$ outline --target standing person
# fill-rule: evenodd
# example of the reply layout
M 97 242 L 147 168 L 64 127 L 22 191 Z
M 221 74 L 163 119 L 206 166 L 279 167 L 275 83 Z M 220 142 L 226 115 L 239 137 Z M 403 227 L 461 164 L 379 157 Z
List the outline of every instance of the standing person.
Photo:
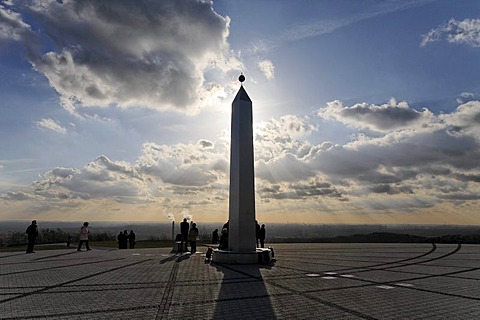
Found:
M 219 247 L 220 250 L 227 250 L 228 248 L 228 230 L 227 228 L 223 228 L 222 231 L 220 238 Z
M 134 249 L 135 245 L 135 238 L 136 238 L 135 234 L 133 230 L 130 230 L 130 232 L 128 236 L 129 243 L 130 249 Z
M 218 233 L 218 229 L 215 229 L 212 234 L 212 244 L 217 244 L 218 242 L 219 237 Z
M 189 230 L 189 225 L 186 218 L 184 218 L 182 223 L 181 221 L 180 226 L 182 238 L 181 243 L 181 250 L 183 251 L 187 251 L 187 245 Z
M 66 243 L 68 248 L 69 248 L 72 240 L 72 236 L 69 234 L 67 235 L 67 239 Z
M 84 222 L 83 226 L 80 229 L 80 239 L 77 251 L 82 251 L 81 248 L 83 243 L 85 243 L 87 251 L 90 251 L 88 236 L 89 234 L 88 228 L 87 228 L 89 224 L 88 222 Z
M 119 249 L 123 249 L 123 235 L 124 235 L 122 231 L 120 231 L 117 237 L 118 247 Z
M 264 244 L 266 233 L 265 226 L 263 223 L 260 229 L 259 237 L 260 243 L 261 248 L 264 248 Z
M 128 232 L 125 228 L 123 235 L 123 239 L 122 237 L 123 240 L 122 247 L 124 249 L 128 249 Z
M 259 224 L 257 220 L 255 220 L 256 228 L 256 247 L 259 247 L 260 229 L 261 229 Z
M 28 243 L 26 251 L 26 253 L 36 253 L 32 250 L 34 250 L 34 245 L 35 241 L 38 236 L 38 229 L 36 220 L 33 220 L 29 226 L 27 227 L 26 232 L 28 239 Z
M 195 253 L 196 251 L 196 243 L 199 232 L 197 226 L 196 228 L 196 223 L 192 223 L 192 227 L 191 227 L 189 232 L 188 239 L 190 243 L 191 251 L 191 253 Z

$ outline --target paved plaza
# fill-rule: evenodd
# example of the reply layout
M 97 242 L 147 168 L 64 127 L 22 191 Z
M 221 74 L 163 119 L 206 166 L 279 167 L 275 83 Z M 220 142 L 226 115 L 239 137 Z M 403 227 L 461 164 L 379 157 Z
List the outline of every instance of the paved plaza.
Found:
M 205 263 L 205 247 L 199 247 L 196 254 L 172 254 L 168 248 L 124 250 L 97 248 L 94 242 L 92 251 L 77 252 L 72 249 L 38 251 L 34 254 L 19 252 L 0 253 L 0 319 L 268 319 L 480 319 L 480 245 L 416 244 L 273 244 L 276 263 L 271 265 L 218 265 Z

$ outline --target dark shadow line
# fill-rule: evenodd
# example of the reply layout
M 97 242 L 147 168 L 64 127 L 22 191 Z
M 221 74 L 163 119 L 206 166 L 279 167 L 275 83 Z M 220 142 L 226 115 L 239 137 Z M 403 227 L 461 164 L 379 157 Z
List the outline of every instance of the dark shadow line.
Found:
M 170 307 L 172 300 L 174 290 L 180 262 L 176 259 L 170 272 L 169 278 L 167 282 L 155 316 L 155 319 L 168 319 L 168 315 Z
M 148 305 L 150 306 L 132 307 L 120 308 L 101 310 L 94 310 L 90 311 L 86 310 L 77 312 L 73 312 L 59 313 L 42 315 L 38 315 L 20 316 L 16 317 L 0 318 L 3 320 L 9 320 L 32 319 L 43 319 L 51 317 L 55 318 L 68 316 L 89 315 L 101 314 L 105 313 L 116 312 L 123 312 L 148 309 L 153 309 L 158 307 L 158 305 Z
M 37 258 L 30 261 L 36 261 L 48 259 L 56 257 L 69 255 L 74 254 L 78 253 L 76 252 L 78 251 L 71 251 L 71 252 L 59 254 L 48 256 Z
M 43 292 L 53 288 L 57 288 L 65 285 L 73 283 L 100 275 L 132 266 L 143 263 L 149 261 L 153 260 L 152 259 L 149 259 L 145 260 L 139 261 L 126 265 L 117 267 L 99 272 L 89 275 L 85 276 L 58 284 L 49 286 L 46 286 L 41 289 L 34 291 L 22 294 L 18 296 L 13 297 L 2 300 L 0 300 L 0 304 L 11 301 L 15 300 L 35 294 Z
M 17 253 L 15 254 L 8 255 L 2 256 L 0 256 L 0 259 L 12 257 L 17 256 L 26 255 L 26 253 Z
M 0 277 L 3 276 L 18 274 L 34 272 L 39 271 L 51 270 L 55 269 L 66 268 L 72 267 L 85 265 L 88 264 L 93 264 L 106 262 L 113 261 L 123 260 L 126 258 L 115 258 L 117 259 L 112 259 L 95 261 L 85 262 L 74 264 L 45 268 L 37 269 L 25 270 L 14 272 L 2 274 L 0 274 Z

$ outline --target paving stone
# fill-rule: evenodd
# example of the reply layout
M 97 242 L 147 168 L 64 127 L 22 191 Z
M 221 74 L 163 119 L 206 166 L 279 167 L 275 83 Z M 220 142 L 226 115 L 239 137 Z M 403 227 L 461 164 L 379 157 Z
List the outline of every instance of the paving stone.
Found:
M 97 248 L 88 252 L 76 252 L 74 248 L 50 251 L 40 251 L 34 254 L 14 253 L 0 253 L 0 319 L 256 319 L 480 319 L 480 246 L 471 245 L 417 244 L 310 244 L 274 244 L 276 263 L 269 266 L 257 265 L 218 265 L 205 263 L 202 246 L 197 254 L 172 254 L 169 249 L 154 249 L 117 250 Z

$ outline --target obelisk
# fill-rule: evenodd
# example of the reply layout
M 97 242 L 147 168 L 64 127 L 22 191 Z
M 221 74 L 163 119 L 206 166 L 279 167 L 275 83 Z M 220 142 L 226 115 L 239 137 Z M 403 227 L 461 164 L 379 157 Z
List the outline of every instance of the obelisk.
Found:
M 255 221 L 255 196 L 254 173 L 254 156 L 252 118 L 252 102 L 242 84 L 232 104 L 231 127 L 230 175 L 229 202 L 229 250 L 236 252 L 253 252 L 256 250 Z M 238 79 L 242 82 L 246 79 L 242 74 Z
M 231 130 L 230 171 L 229 207 L 228 250 L 213 249 L 212 261 L 216 263 L 243 264 L 264 263 L 272 260 L 273 255 L 272 250 L 263 248 L 256 248 L 255 200 L 254 169 L 254 160 L 252 102 L 242 84 L 234 99 L 232 103 Z M 242 74 L 239 78 L 240 83 L 245 82 L 245 78 Z

